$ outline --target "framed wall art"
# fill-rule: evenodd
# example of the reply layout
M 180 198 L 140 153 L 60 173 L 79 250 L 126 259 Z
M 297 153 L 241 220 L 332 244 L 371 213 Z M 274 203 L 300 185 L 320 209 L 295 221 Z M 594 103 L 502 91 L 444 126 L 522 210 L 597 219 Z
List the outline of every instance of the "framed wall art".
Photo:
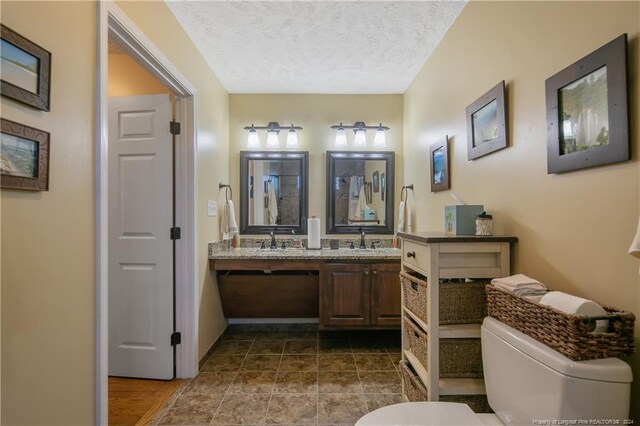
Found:
M 466 108 L 468 160 L 473 160 L 507 147 L 507 138 L 508 132 L 506 114 L 506 91 L 505 82 L 503 80 L 491 89 Z
M 438 192 L 450 189 L 448 153 L 448 136 L 445 136 L 442 140 L 431 145 L 429 150 L 430 166 L 431 192 Z
M 2 74 L 0 81 L 0 95 L 41 110 L 50 111 L 50 106 L 51 54 L 51 53 L 5 26 L 1 24 L 0 50 Z
M 49 163 L 49 142 L 50 136 L 47 132 L 4 119 L 0 119 L 1 132 L 0 137 L 0 187 L 5 188 L 41 191 L 48 191 Z
M 612 41 L 554 75 L 546 80 L 547 142 L 547 166 L 548 174 L 564 172 L 629 160 L 630 156 L 630 149 L 628 123 L 627 82 L 627 34 L 623 34 Z
M 374 171 L 372 175 L 373 191 L 375 193 L 379 192 L 379 171 Z

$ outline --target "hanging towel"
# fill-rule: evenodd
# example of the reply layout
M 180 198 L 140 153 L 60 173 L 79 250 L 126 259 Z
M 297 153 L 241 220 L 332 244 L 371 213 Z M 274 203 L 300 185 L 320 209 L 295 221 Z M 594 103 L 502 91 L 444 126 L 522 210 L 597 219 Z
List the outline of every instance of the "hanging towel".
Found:
M 640 220 L 638 226 L 636 233 L 636 234 L 630 247 L 628 253 L 633 256 L 637 258 L 640 258 Z
M 541 298 L 539 303 L 569 314 L 580 315 L 592 317 L 597 316 L 604 316 L 608 315 L 604 308 L 598 304 L 592 301 L 558 291 L 551 291 Z M 596 326 L 594 332 L 601 333 L 606 332 L 609 324 L 608 320 L 596 320 Z
M 368 209 L 366 193 L 366 186 L 362 185 L 360 189 L 358 200 L 356 205 L 355 218 L 360 220 L 364 219 L 365 215 L 365 209 Z
M 357 176 L 351 176 L 349 184 L 349 193 L 348 195 L 349 199 L 349 203 L 348 218 L 351 220 L 355 220 L 359 219 L 357 209 L 359 193 L 364 181 L 363 177 Z
M 274 184 L 270 182 L 268 186 L 268 204 L 269 206 L 268 210 L 269 220 L 269 224 L 274 225 L 276 224 L 278 215 L 277 198 Z
M 220 227 L 220 232 L 224 237 L 224 234 L 238 234 L 238 228 L 235 216 L 234 208 L 232 200 L 228 200 L 223 207 L 221 214 Z
M 516 275 L 500 278 L 496 278 L 491 281 L 492 284 L 501 289 L 512 292 L 519 296 L 527 296 L 544 295 L 547 291 L 547 287 L 538 281 L 523 274 L 516 274 Z
M 404 226 L 405 222 L 404 218 L 405 214 L 405 201 L 401 201 L 399 205 L 398 222 L 397 232 L 404 232 Z
M 412 212 L 411 205 L 414 201 L 409 202 L 409 191 L 407 191 L 407 198 L 405 206 L 406 216 L 406 228 L 408 233 L 412 233 Z

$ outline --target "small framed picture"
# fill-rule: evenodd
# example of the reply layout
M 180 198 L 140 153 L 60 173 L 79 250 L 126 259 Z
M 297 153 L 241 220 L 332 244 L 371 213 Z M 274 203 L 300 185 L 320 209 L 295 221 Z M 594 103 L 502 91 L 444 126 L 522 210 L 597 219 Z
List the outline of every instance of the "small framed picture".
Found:
M 627 33 L 622 35 L 566 68 L 546 80 L 547 137 L 547 163 L 548 174 L 563 172 L 630 160 L 630 149 L 628 124 L 627 85 Z
M 386 177 L 385 173 L 381 173 L 380 179 L 381 191 L 381 200 L 383 201 L 385 200 L 386 186 Z
M 372 175 L 373 191 L 375 193 L 379 192 L 379 171 L 375 171 Z
M 0 119 L 1 123 L 0 144 L 0 169 L 1 175 L 0 184 L 2 188 L 42 191 L 48 191 L 49 159 L 49 133 L 11 121 L 4 119 Z
M 448 136 L 446 136 L 439 142 L 435 143 L 430 146 L 430 159 L 431 181 L 431 192 L 438 192 L 450 189 L 448 156 Z
M 50 105 L 51 53 L 5 26 L 1 24 L 0 51 L 2 72 L 0 90 L 1 95 L 40 110 L 49 111 Z
M 491 89 L 466 108 L 467 130 L 468 160 L 473 160 L 507 147 L 507 137 L 508 133 L 506 115 L 506 93 L 505 82 L 502 81 Z

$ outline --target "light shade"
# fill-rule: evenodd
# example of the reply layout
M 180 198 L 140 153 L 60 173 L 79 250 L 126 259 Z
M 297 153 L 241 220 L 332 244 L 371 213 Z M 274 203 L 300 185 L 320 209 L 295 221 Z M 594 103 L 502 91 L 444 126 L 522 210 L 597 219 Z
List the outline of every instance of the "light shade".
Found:
M 256 130 L 254 129 L 250 129 L 248 135 L 248 139 L 247 144 L 248 148 L 259 148 L 260 145 L 260 141 Z
M 363 129 L 356 129 L 355 132 L 354 147 L 358 148 L 362 148 L 366 147 L 366 139 L 365 130 Z
M 286 147 L 289 148 L 297 148 L 299 145 L 296 129 L 290 128 L 287 134 Z
M 273 130 L 274 131 L 268 131 L 267 142 L 267 144 L 266 144 L 268 148 L 275 148 L 279 146 L 278 134 L 277 131 Z
M 340 127 L 336 130 L 335 147 L 340 148 L 348 147 L 347 146 L 347 141 L 346 132 L 344 128 Z
M 375 137 L 373 142 L 373 146 L 377 148 L 384 147 L 386 147 L 386 131 L 380 126 L 376 131 Z

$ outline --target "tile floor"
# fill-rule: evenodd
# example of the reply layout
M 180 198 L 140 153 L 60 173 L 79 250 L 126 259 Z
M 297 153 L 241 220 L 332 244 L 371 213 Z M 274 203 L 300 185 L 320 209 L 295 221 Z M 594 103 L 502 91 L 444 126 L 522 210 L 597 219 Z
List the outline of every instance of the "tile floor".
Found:
M 401 381 L 398 371 L 400 356 L 400 331 L 318 332 L 304 328 L 284 330 L 276 328 L 257 330 L 253 327 L 237 327 L 228 331 L 223 340 L 202 368 L 200 374 L 184 387 L 161 417 L 158 424 L 206 425 L 233 424 L 269 425 L 274 424 L 299 425 L 307 424 L 322 425 L 353 425 L 361 416 L 382 406 L 402 402 Z

